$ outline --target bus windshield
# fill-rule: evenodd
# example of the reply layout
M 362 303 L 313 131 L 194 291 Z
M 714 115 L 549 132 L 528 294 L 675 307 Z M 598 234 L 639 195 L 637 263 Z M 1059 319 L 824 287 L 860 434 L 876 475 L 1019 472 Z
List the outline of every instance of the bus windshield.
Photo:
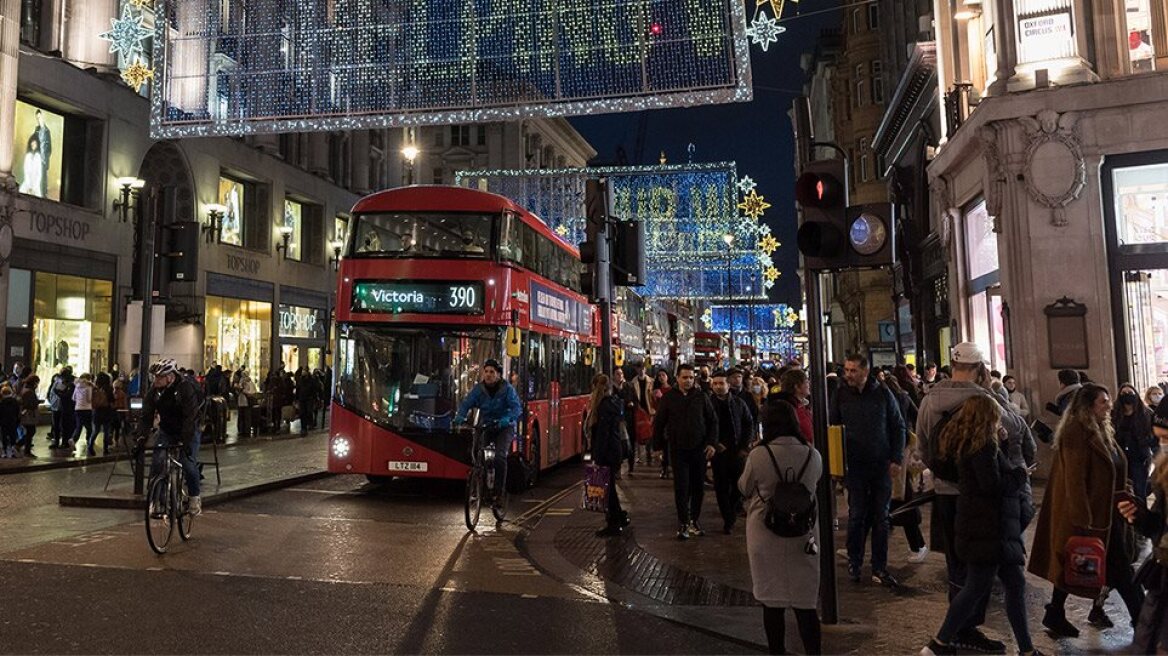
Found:
M 463 330 L 447 328 L 349 326 L 341 327 L 337 346 L 336 401 L 366 415 L 375 422 L 399 431 L 449 431 L 458 405 L 478 382 L 481 363 L 490 358 L 500 359 L 502 339 L 499 329 L 489 328 Z
M 354 244 L 352 250 L 354 255 L 418 257 L 485 257 L 490 249 L 493 215 L 434 212 L 392 212 L 359 215 L 356 219 Z

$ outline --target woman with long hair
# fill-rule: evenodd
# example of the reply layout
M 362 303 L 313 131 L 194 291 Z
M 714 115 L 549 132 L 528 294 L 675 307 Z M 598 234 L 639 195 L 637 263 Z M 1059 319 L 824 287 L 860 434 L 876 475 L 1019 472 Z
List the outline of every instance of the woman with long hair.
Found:
M 959 488 L 956 522 L 956 554 L 967 567 L 964 585 L 952 600 L 940 630 L 928 648 L 938 656 L 958 653 L 951 643 L 977 613 L 980 602 L 989 596 L 995 577 L 1003 583 L 1006 611 L 1021 655 L 1038 654 L 1032 642 L 1027 622 L 1024 569 L 1026 554 L 1022 535 L 1027 520 L 1023 495 L 1027 471 L 1014 465 L 999 444 L 1002 411 L 994 399 L 986 395 L 975 395 L 966 400 L 960 410 L 938 435 L 938 460 L 958 472 Z
M 817 541 L 819 528 L 817 523 L 806 536 L 781 537 L 766 527 L 767 500 L 773 496 L 782 476 L 791 481 L 807 463 L 799 482 L 813 495 L 823 470 L 820 454 L 803 439 L 795 408 L 787 402 L 773 399 L 762 411 L 762 442 L 749 452 L 738 486 L 746 501 L 747 513 L 746 534 L 754 597 L 763 605 L 764 626 L 771 655 L 787 653 L 785 646 L 785 617 L 787 608 L 793 608 L 805 654 L 821 654 L 821 627 L 817 613 L 820 571 Z
M 1148 495 L 1148 478 L 1153 452 L 1158 443 L 1152 432 L 1152 412 L 1144 403 L 1133 386 L 1125 384 L 1120 386 L 1116 404 L 1111 417 L 1115 432 L 1115 439 L 1127 458 L 1128 472 L 1132 490 L 1137 497 L 1144 498 Z
M 621 508 L 616 487 L 616 478 L 625 457 L 626 446 L 620 429 L 623 422 L 623 410 L 621 400 L 613 394 L 610 379 L 606 374 L 597 374 L 593 379 L 588 415 L 584 426 L 590 435 L 592 463 L 608 468 L 608 504 L 606 514 L 606 526 L 595 534 L 600 537 L 618 536 L 629 523 L 628 513 Z
M 1142 592 L 1133 580 L 1134 541 L 1128 524 L 1118 514 L 1116 496 L 1129 495 L 1126 458 L 1115 439 L 1111 418 L 1112 405 L 1109 393 L 1103 387 L 1088 383 L 1074 393 L 1056 431 L 1052 445 L 1055 455 L 1037 523 L 1028 571 L 1053 583 L 1054 589 L 1043 619 L 1043 625 L 1058 637 L 1077 637 L 1080 631 L 1066 619 L 1065 604 L 1070 594 L 1096 600 L 1102 588 L 1073 588 L 1064 579 L 1067 541 L 1074 536 L 1098 537 L 1106 547 L 1106 586 L 1119 592 L 1134 623 L 1144 598 Z
M 1162 543 L 1168 530 L 1168 406 L 1163 410 L 1158 410 L 1153 418 L 1153 429 L 1159 448 L 1150 482 L 1154 502 L 1149 510 L 1146 498 L 1123 499 L 1117 504 L 1119 513 L 1140 533 L 1151 540 L 1153 547 L 1152 557 L 1147 558 L 1135 578 L 1147 591 L 1133 638 L 1131 653 L 1146 654 L 1168 654 L 1168 563 L 1168 546 Z

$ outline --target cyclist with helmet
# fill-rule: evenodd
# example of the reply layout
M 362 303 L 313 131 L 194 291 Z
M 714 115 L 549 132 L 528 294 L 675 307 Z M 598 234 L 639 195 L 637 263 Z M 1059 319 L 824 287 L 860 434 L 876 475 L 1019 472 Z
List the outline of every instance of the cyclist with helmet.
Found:
M 172 444 L 182 444 L 187 446 L 181 451 L 179 459 L 182 465 L 190 496 L 190 510 L 193 515 L 201 514 L 200 478 L 196 458 L 199 445 L 197 429 L 197 422 L 200 405 L 200 396 L 196 384 L 179 371 L 174 360 L 167 358 L 154 363 L 149 370 L 152 377 L 152 387 L 145 396 L 138 431 L 139 436 L 146 436 L 153 427 L 156 414 L 158 418 L 158 429 L 151 471 L 151 475 L 156 474 L 162 467 L 166 447 Z
M 495 492 L 497 497 L 502 490 L 507 472 L 507 457 L 515 437 L 515 425 L 522 412 L 520 400 L 515 390 L 502 376 L 502 368 L 498 361 L 490 358 L 483 363 L 481 380 L 461 403 L 454 419 L 454 425 L 463 424 L 470 409 L 478 408 L 480 425 L 484 427 L 484 444 L 493 444 L 495 449 Z

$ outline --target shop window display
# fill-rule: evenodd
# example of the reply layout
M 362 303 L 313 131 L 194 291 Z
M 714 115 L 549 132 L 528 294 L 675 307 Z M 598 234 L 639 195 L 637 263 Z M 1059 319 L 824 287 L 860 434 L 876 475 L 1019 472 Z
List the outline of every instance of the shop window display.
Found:
M 270 350 L 272 315 L 272 305 L 266 302 L 208 296 L 207 301 L 204 369 L 216 364 L 233 371 L 244 365 L 250 373 L 253 380 L 261 380 L 266 376 L 270 359 Z
M 64 128 L 64 116 L 21 101 L 16 101 L 13 173 L 18 183 L 20 193 L 57 201 L 61 200 L 63 158 L 62 151 Z
M 302 240 L 303 212 L 303 204 L 298 202 L 286 199 L 284 205 L 284 227 L 289 230 L 290 238 L 288 244 L 286 257 L 289 259 L 296 260 L 301 260 L 301 252 L 300 245 Z
M 220 177 L 219 181 L 218 202 L 226 208 L 222 221 L 219 237 L 220 242 L 237 246 L 243 246 L 243 234 L 244 218 L 243 211 L 245 200 L 245 186 L 242 182 L 226 177 Z
M 1114 172 L 1115 202 L 1119 241 L 1121 245 L 1167 243 L 1168 239 L 1168 164 L 1158 164 L 1117 169 Z
M 37 394 L 44 398 L 53 375 L 65 366 L 71 366 L 76 375 L 87 372 L 96 373 L 105 369 L 108 363 L 110 342 L 110 324 L 113 286 L 111 282 L 77 277 L 38 272 L 35 275 L 32 334 L 33 342 L 32 365 L 42 384 Z

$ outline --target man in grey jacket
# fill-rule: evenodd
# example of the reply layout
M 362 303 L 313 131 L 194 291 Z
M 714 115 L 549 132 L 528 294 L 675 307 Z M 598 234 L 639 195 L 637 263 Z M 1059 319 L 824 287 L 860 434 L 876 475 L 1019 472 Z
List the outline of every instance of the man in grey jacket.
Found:
M 922 453 L 928 457 L 930 442 L 938 438 L 936 428 L 945 416 L 958 412 L 967 399 L 979 395 L 986 395 L 998 402 L 1002 410 L 1001 424 L 1006 434 L 1006 453 L 1016 466 L 1026 467 L 1035 461 L 1035 442 L 1027 425 L 1006 402 L 988 389 L 990 378 L 983 353 L 975 343 L 965 342 L 954 347 L 952 354 L 952 378 L 936 383 L 922 401 L 918 413 L 916 431 Z M 933 547 L 945 554 L 951 601 L 961 589 L 965 579 L 966 565 L 956 557 L 953 540 L 958 493 L 957 482 L 941 479 L 934 470 L 935 499 L 933 505 L 931 528 Z M 988 638 L 978 628 L 985 620 L 988 595 L 981 602 L 970 624 L 962 630 L 952 644 L 959 649 L 994 654 L 1005 654 L 1005 643 Z

